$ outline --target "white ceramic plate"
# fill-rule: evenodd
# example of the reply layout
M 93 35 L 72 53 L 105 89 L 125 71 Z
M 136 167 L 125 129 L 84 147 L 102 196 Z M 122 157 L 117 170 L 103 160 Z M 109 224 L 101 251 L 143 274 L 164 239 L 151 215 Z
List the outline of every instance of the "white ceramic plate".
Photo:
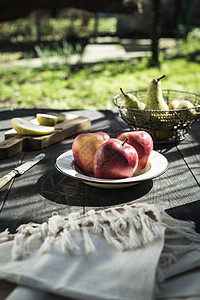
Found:
M 168 166 L 168 162 L 166 158 L 161 154 L 153 150 L 150 156 L 149 162 L 146 168 L 141 171 L 136 171 L 133 177 L 129 178 L 117 179 L 102 179 L 89 176 L 85 175 L 75 168 L 73 155 L 72 150 L 68 150 L 70 151 L 65 152 L 59 156 L 56 160 L 56 168 L 62 173 L 75 179 L 80 180 L 87 184 L 97 187 L 104 188 L 122 188 L 134 185 L 144 181 L 152 179 L 158 177 L 166 171 Z

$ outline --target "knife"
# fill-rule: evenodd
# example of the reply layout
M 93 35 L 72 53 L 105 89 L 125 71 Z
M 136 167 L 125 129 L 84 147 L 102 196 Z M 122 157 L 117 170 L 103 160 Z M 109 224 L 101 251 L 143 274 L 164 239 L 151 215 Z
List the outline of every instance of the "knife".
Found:
M 19 166 L 12 170 L 7 174 L 1 178 L 0 179 L 0 188 L 1 188 L 6 184 L 13 178 L 16 176 L 21 176 L 23 174 L 32 167 L 45 157 L 45 154 L 43 153 L 41 153 L 29 161 Z

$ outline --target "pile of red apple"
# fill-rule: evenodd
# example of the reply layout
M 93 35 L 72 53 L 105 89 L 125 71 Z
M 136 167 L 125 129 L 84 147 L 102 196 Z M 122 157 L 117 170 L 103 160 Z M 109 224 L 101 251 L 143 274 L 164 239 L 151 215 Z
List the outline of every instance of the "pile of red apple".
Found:
M 149 157 L 153 149 L 153 141 L 151 136 L 146 131 L 134 131 L 124 132 L 115 138 L 111 138 L 107 133 L 99 131 L 94 133 L 87 133 L 79 134 L 74 140 L 72 146 L 72 150 L 74 158 L 74 161 L 77 165 L 86 175 L 93 176 L 97 178 L 114 179 L 127 178 L 132 177 L 136 170 L 141 170 L 145 168 L 149 160 Z

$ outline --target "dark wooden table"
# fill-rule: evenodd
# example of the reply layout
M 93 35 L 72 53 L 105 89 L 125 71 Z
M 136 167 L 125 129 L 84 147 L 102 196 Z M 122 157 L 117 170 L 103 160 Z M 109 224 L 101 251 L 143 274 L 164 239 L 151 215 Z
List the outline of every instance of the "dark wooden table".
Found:
M 145 202 L 151 204 L 156 204 L 165 209 L 172 217 L 195 221 L 196 229 L 200 233 L 200 123 L 196 122 L 192 127 L 186 139 L 178 144 L 159 144 L 155 145 L 154 150 L 161 152 L 168 160 L 169 164 L 168 170 L 162 175 L 156 178 L 131 187 L 119 189 L 103 189 L 90 186 L 61 174 L 55 167 L 55 162 L 57 157 L 64 152 L 70 149 L 75 136 L 72 136 L 41 151 L 33 151 L 21 152 L 10 158 L 0 161 L 0 175 L 1 177 L 20 164 L 32 158 L 41 152 L 46 153 L 46 157 L 23 175 L 14 179 L 0 190 L 0 232 L 8 228 L 13 234 L 21 223 L 36 222 L 43 222 L 48 220 L 55 211 L 61 214 L 68 214 L 73 211 L 77 211 L 84 213 L 92 208 L 97 210 L 108 207 L 136 202 Z M 107 132 L 111 137 L 115 137 L 121 132 L 128 129 L 127 125 L 123 122 L 115 111 L 88 111 L 78 110 L 69 112 L 82 116 L 86 116 L 90 118 L 92 123 L 91 132 L 99 131 L 99 130 Z M 4 132 L 11 127 L 11 119 L 14 117 L 34 117 L 39 109 L 31 109 L 23 110 L 0 110 L 0 141 L 4 140 Z M 0 299 L 4 299 L 2 295 L 7 293 L 14 287 L 4 282 L 0 282 Z M 40 112 L 47 112 L 47 110 L 40 110 Z

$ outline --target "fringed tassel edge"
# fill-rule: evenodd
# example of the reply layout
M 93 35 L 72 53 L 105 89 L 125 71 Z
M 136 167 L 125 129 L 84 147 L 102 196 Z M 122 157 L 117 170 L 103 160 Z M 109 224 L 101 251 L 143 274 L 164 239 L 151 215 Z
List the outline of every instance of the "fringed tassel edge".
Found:
M 31 249 L 39 249 L 37 253 L 41 254 L 48 253 L 55 242 L 59 240 L 60 251 L 67 254 L 71 253 L 75 254 L 79 252 L 79 247 L 74 240 L 74 233 L 78 231 L 81 234 L 85 249 L 85 253 L 87 254 L 95 252 L 95 246 L 92 239 L 92 234 L 102 234 L 107 243 L 119 251 L 138 248 L 149 243 L 158 238 L 160 233 L 159 229 L 160 223 L 160 213 L 156 206 L 144 204 L 136 204 L 130 206 L 126 205 L 122 207 L 113 208 L 96 212 L 92 210 L 82 216 L 74 212 L 67 217 L 65 217 L 55 214 L 49 219 L 48 223 L 39 224 L 31 223 L 25 225 L 21 225 L 18 229 L 18 231 L 14 237 L 14 241 L 12 249 L 12 256 L 13 260 L 21 259 L 30 253 Z

